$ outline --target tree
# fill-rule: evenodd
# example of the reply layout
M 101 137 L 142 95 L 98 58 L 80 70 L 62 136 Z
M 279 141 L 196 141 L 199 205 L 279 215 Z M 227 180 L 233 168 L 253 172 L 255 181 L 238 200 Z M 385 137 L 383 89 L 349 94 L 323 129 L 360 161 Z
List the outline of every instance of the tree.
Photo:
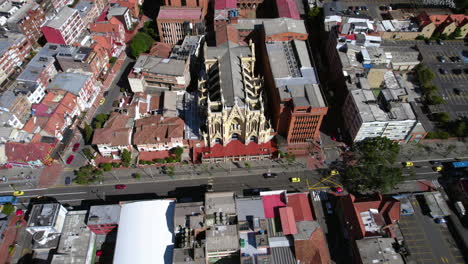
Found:
M 94 129 L 101 128 L 102 128 L 104 124 L 108 119 L 110 115 L 109 114 L 101 113 L 103 114 L 99 114 L 94 118 L 93 125 Z
M 172 166 L 168 166 L 170 167 L 166 167 L 166 172 L 168 176 L 173 177 L 175 174 L 175 168 Z
M 445 100 L 441 97 L 437 95 L 431 95 L 429 96 L 428 96 L 427 100 L 428 104 L 432 105 L 445 104 Z
M 157 23 L 156 25 L 155 21 L 147 21 L 146 23 L 145 21 L 143 28 L 140 29 L 140 32 L 142 32 L 150 36 L 153 40 L 157 41 L 158 40 L 158 36 L 155 30 L 157 27 Z
M 106 171 L 111 171 L 113 167 L 111 163 L 102 163 L 98 166 L 101 168 L 105 171 L 108 172 Z
M 94 156 L 90 148 L 84 148 L 82 151 L 85 156 L 88 160 L 93 160 L 94 158 Z
M 178 146 L 176 147 L 171 149 L 170 152 L 171 153 L 175 155 L 176 155 L 177 159 L 177 161 L 181 162 L 181 157 L 184 151 L 182 147 Z
M 451 33 L 449 37 L 451 39 L 456 39 L 462 37 L 462 34 L 461 29 L 462 28 L 458 27 L 454 30 L 455 31 Z
M 445 123 L 449 122 L 450 118 L 448 114 L 449 113 L 443 112 L 439 113 L 436 114 L 436 119 L 438 122 Z
M 414 39 L 419 40 L 424 40 L 427 38 L 423 35 L 419 35 Z
M 449 137 L 449 133 L 444 131 L 430 131 L 432 132 L 428 132 L 426 138 L 429 139 L 448 139 Z
M 244 164 L 248 171 L 250 171 L 251 167 L 251 164 L 247 162 L 244 162 Z
M 84 132 L 84 136 L 86 143 L 86 144 L 90 144 L 91 143 L 91 139 L 93 134 L 93 130 L 90 125 L 86 122 L 85 121 Z
M 6 203 L 3 207 L 1 213 L 5 214 L 7 216 L 11 215 L 14 212 L 15 208 L 11 203 Z
M 422 86 L 422 87 L 424 94 L 431 94 L 437 91 L 438 89 L 438 87 L 434 85 L 424 85 L 426 86 Z
M 124 149 L 122 153 L 122 164 L 124 167 L 128 167 L 130 165 L 131 159 L 131 152 L 130 152 L 126 149 Z
M 75 176 L 77 177 L 73 180 L 78 184 L 87 184 L 92 183 L 98 180 L 102 174 L 102 171 L 90 165 L 80 167 L 78 171 L 75 171 Z
M 133 173 L 132 175 L 134 179 L 140 180 L 141 178 L 141 174 L 137 173 Z
M 418 78 L 419 81 L 422 86 L 426 86 L 433 80 L 435 76 L 433 72 L 422 64 L 420 64 L 416 67 L 416 71 Z
M 354 161 L 352 166 L 348 164 L 345 168 L 345 172 L 343 178 L 343 183 L 352 191 L 361 193 L 365 192 L 374 191 L 386 192 L 403 180 L 401 168 L 393 166 L 397 159 L 401 147 L 395 142 L 385 137 L 376 137 L 374 138 L 367 138 L 355 144 L 352 148 L 353 155 L 351 156 Z
M 137 58 L 140 54 L 148 51 L 154 42 L 154 41 L 151 36 L 143 32 L 138 32 L 131 41 L 130 46 L 131 55 L 135 58 Z
M 109 63 L 112 64 L 116 62 L 117 61 L 117 57 L 112 57 L 109 59 Z

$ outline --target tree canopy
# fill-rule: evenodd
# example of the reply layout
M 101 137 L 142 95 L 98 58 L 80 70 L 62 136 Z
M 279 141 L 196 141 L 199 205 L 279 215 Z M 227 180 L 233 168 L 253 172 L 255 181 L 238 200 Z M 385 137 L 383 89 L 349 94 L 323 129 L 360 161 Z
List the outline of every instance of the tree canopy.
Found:
M 343 177 L 343 182 L 350 191 L 361 193 L 378 191 L 383 192 L 388 191 L 404 179 L 401 168 L 394 166 L 400 150 L 400 146 L 396 143 L 385 137 L 376 137 L 374 138 L 368 138 L 355 144 L 352 148 L 354 165 L 347 165 Z
M 91 142 L 92 136 L 93 134 L 93 130 L 91 126 L 86 122 L 85 121 L 84 130 L 84 139 L 87 144 L 90 144 Z
M 77 177 L 73 180 L 78 184 L 87 184 L 92 183 L 101 178 L 102 172 L 101 170 L 89 165 L 86 166 L 80 167 L 78 171 L 75 171 L 75 176 Z
M 153 38 L 149 35 L 146 33 L 142 32 L 138 32 L 133 38 L 130 44 L 130 50 L 133 57 L 136 58 L 142 53 L 147 52 L 151 47 L 154 42 Z

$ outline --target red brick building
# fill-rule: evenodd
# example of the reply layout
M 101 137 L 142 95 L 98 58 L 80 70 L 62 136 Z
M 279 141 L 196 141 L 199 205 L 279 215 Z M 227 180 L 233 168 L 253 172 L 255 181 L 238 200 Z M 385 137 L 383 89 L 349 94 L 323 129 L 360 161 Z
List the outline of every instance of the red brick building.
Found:
M 165 7 L 169 7 L 188 8 L 201 8 L 202 10 L 202 14 L 203 18 L 206 15 L 208 7 L 208 0 L 165 0 Z
M 89 212 L 88 218 L 86 223 L 89 228 L 93 232 L 98 235 L 103 235 L 108 234 L 117 228 L 120 218 L 120 214 L 121 206 L 117 204 L 112 205 L 98 205 L 90 207 Z
M 50 0 L 50 3 L 51 1 L 53 7 L 56 11 L 57 12 L 63 7 L 65 7 L 68 3 L 69 5 L 69 0 Z
M 0 84 L 2 84 L 18 67 L 22 65 L 24 60 L 29 54 L 32 48 L 30 43 L 27 38 L 23 34 L 15 33 L 7 33 L 2 37 L 0 37 Z
M 125 30 L 123 24 L 119 23 L 111 23 L 117 19 L 112 19 L 109 21 L 104 21 L 90 24 L 90 30 L 92 34 L 93 39 L 107 49 L 109 57 L 118 57 L 121 53 L 126 48 L 125 39 Z
M 46 22 L 41 29 L 47 41 L 51 43 L 71 45 L 76 41 L 81 34 L 85 28 L 85 25 L 77 10 L 67 7 L 63 7 L 60 11 L 54 18 Z
M 290 152 L 296 155 L 306 155 L 319 147 L 319 130 L 324 117 L 328 110 L 322 94 L 308 44 L 304 39 L 308 39 L 303 20 L 283 19 L 264 21 L 264 32 L 265 46 L 261 47 L 264 69 L 265 83 L 267 90 L 273 127 L 279 133 L 278 141 L 280 149 L 284 147 L 283 151 Z
M 43 9 L 35 2 L 31 2 L 23 5 L 20 10 L 7 20 L 9 30 L 16 30 L 22 32 L 28 39 L 32 46 L 34 45 L 42 35 L 41 27 L 45 20 L 45 13 Z
M 161 42 L 175 44 L 184 39 L 185 36 L 189 34 L 196 35 L 200 34 L 204 34 L 205 29 L 203 20 L 204 18 L 201 8 L 181 8 L 165 7 L 161 7 L 157 19 L 158 32 L 160 33 Z
M 138 18 L 140 14 L 140 10 L 138 5 L 138 1 L 136 0 L 110 0 L 109 3 L 115 3 L 123 7 L 127 7 L 130 11 L 131 15 L 136 18 Z
M 295 19 L 300 19 L 300 15 L 295 0 L 276 0 L 276 6 L 278 14 L 278 17 L 285 17 Z

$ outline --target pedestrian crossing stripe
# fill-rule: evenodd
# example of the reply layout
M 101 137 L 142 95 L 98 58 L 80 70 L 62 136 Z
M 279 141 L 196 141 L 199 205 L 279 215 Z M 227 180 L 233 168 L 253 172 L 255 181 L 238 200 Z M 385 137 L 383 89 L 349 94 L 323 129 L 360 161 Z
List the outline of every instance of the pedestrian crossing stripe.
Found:
M 314 201 L 327 201 L 329 200 L 328 195 L 328 191 L 312 191 L 312 196 Z

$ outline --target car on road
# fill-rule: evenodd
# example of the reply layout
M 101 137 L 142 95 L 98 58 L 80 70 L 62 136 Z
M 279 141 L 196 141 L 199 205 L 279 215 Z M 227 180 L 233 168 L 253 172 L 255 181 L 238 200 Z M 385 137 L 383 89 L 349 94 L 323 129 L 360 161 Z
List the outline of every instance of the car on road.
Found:
M 439 45 L 445 45 L 445 43 L 440 39 L 438 39 L 437 42 Z
M 403 166 L 406 167 L 413 167 L 414 165 L 414 163 L 412 162 L 403 162 Z
M 456 68 L 457 69 L 453 69 L 452 72 L 452 73 L 457 74 L 457 75 L 462 74 L 462 69 Z
M 115 185 L 115 189 L 117 189 L 122 190 L 127 188 L 127 186 L 123 184 L 117 184 L 119 185 Z
M 105 98 L 102 98 L 101 100 L 100 98 L 99 105 L 103 105 L 105 102 Z
M 65 180 L 65 185 L 67 185 L 67 186 L 71 184 L 71 177 L 66 177 Z
M 335 190 L 336 193 L 342 193 L 343 192 L 343 188 L 341 187 L 336 187 Z
M 437 56 L 437 58 L 440 62 L 445 63 L 446 61 L 444 57 L 445 56 Z
M 16 216 L 20 216 L 24 214 L 24 211 L 21 209 L 17 209 L 15 213 Z
M 254 188 L 252 189 L 244 189 L 243 192 L 243 196 L 256 196 L 260 195 L 261 192 L 270 191 L 272 190 L 269 188 Z
M 20 196 L 24 195 L 24 191 L 16 191 L 12 194 L 15 196 Z
M 461 61 L 460 57 L 456 56 L 453 56 L 449 58 L 454 62 L 460 62 Z
M 263 176 L 265 178 L 277 178 L 277 174 L 275 173 L 264 173 Z
M 292 183 L 297 183 L 301 182 L 301 178 L 297 177 L 291 177 L 290 180 Z
M 448 222 L 444 219 L 446 218 L 436 218 L 435 221 L 437 224 L 442 224 Z
M 447 70 L 441 68 L 440 67 L 439 72 L 444 75 L 447 74 Z
M 74 159 L 75 156 L 74 155 L 70 155 L 67 159 L 66 161 L 66 165 L 67 163 L 68 165 L 72 163 Z
M 432 41 L 430 39 L 426 39 L 425 42 L 427 45 L 432 45 Z
M 439 172 L 443 170 L 443 167 L 441 166 L 437 166 L 433 167 L 433 170 L 437 172 Z
M 107 91 L 106 90 L 103 94 L 104 98 L 105 97 L 107 96 L 109 92 Z
M 433 161 L 430 161 L 428 162 L 434 165 L 438 165 L 442 163 L 441 162 L 436 160 L 431 160 Z
M 456 95 L 461 95 L 461 90 L 457 88 L 454 88 L 453 91 Z
M 330 175 L 332 176 L 339 175 L 339 171 L 335 170 L 331 170 Z
M 72 151 L 75 152 L 77 151 L 80 146 L 80 143 L 75 143 L 73 146 Z

